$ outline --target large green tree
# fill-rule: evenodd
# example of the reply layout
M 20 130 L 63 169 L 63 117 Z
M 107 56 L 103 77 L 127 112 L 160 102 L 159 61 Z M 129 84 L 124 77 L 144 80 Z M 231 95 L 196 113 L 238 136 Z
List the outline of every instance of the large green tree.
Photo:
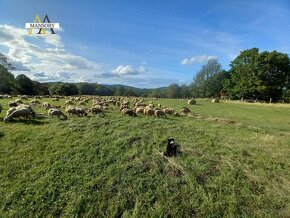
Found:
M 171 98 L 177 98 L 181 97 L 181 88 L 177 85 L 179 84 L 175 84 L 176 83 L 169 85 L 169 86 L 166 91 L 166 97 Z
M 19 74 L 21 75 L 16 76 L 16 87 L 19 94 L 29 95 L 33 95 L 38 94 L 36 90 L 35 86 L 33 82 L 30 78 L 23 74 Z
M 221 77 L 217 76 L 222 70 L 221 64 L 215 59 L 211 59 L 204 65 L 203 65 L 201 70 L 194 76 L 192 85 L 193 91 L 195 97 L 203 97 L 203 98 L 207 97 L 211 97 L 217 95 L 220 90 L 217 90 L 214 81 L 216 82 L 216 81 Z
M 251 49 L 242 51 L 236 59 L 231 62 L 230 67 L 230 78 L 225 83 L 225 88 L 228 93 L 234 98 L 239 98 L 270 99 L 268 98 L 277 99 L 282 98 L 283 90 L 288 90 L 290 85 L 289 83 L 290 75 L 290 60 L 288 55 L 286 54 L 275 51 L 269 52 L 263 52 L 259 53 L 259 48 L 253 48 Z

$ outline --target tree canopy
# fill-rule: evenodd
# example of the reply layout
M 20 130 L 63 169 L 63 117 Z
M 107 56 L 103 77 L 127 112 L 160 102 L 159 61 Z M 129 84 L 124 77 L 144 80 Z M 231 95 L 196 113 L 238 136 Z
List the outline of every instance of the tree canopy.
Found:
M 288 55 L 286 54 L 275 51 L 269 52 L 267 51 L 259 53 L 259 48 L 253 48 L 248 50 L 243 51 L 231 62 L 230 77 L 225 83 L 225 88 L 229 95 L 235 98 L 250 98 L 267 99 L 271 98 L 276 100 L 281 98 L 283 95 L 283 91 L 289 90 L 290 68 L 290 60 Z

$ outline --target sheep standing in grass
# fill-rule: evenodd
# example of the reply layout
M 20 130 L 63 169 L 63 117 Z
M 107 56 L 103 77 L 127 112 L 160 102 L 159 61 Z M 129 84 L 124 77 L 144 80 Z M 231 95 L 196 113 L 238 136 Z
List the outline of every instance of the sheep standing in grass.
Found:
M 69 106 L 65 108 L 65 112 L 69 114 L 70 115 L 76 115 L 80 117 L 81 116 L 86 116 L 88 115 L 85 109 L 81 108 L 77 108 L 72 106 Z
M 97 114 L 104 113 L 102 109 L 97 107 L 92 107 L 90 110 L 91 113 L 93 114 Z
M 66 121 L 67 117 L 62 111 L 61 111 L 57 109 L 52 108 L 48 110 L 48 116 L 50 117 L 52 117 L 57 116 L 60 120 L 60 117 L 63 117 Z
M 75 108 L 77 112 L 77 114 L 78 112 L 80 116 L 87 116 L 88 115 L 85 109 L 77 107 L 78 108 Z
M 165 111 L 159 110 L 155 110 L 154 115 L 156 117 L 166 117 L 165 113 L 163 112 Z
M 22 109 L 20 108 L 25 108 L 29 109 L 33 117 L 34 117 L 36 113 L 35 112 L 30 105 L 25 104 L 21 104 L 17 106 L 16 109 L 17 110 Z
M 144 110 L 144 115 L 153 116 L 154 116 L 155 111 L 153 111 L 155 110 L 148 107 L 147 106 Z
M 137 115 L 133 110 L 128 108 L 124 108 L 122 111 L 123 116 L 124 115 L 127 115 L 136 117 Z
M 32 113 L 31 112 L 28 108 L 23 108 L 16 110 L 12 112 L 9 116 L 4 117 L 3 121 L 5 122 L 9 122 L 14 118 L 19 118 L 21 117 L 26 118 L 31 117 Z
M 74 107 L 70 106 L 69 106 L 65 108 L 65 111 L 68 115 L 72 116 L 70 115 L 74 115 L 81 116 L 79 114 Z
M 48 110 L 50 107 L 51 109 L 51 104 L 50 104 L 47 102 L 43 102 L 42 104 L 42 108 L 45 108 L 43 109 Z
M 191 113 L 190 109 L 186 107 L 184 107 L 180 110 L 179 114 L 183 115 L 187 115 L 187 114 Z
M 174 114 L 175 110 L 172 108 L 164 108 L 163 110 L 165 114 L 172 115 Z
M 135 110 L 136 114 L 141 114 L 139 113 L 144 114 L 144 107 L 137 107 Z

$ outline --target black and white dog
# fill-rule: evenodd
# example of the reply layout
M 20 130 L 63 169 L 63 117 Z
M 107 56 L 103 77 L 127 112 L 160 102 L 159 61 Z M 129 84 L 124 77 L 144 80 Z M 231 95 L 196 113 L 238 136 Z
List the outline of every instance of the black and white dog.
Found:
M 174 142 L 174 139 L 173 138 L 169 138 L 167 141 L 167 145 L 166 152 L 164 154 L 167 156 L 171 156 L 169 157 L 173 156 L 176 156 L 177 154 L 177 147 Z

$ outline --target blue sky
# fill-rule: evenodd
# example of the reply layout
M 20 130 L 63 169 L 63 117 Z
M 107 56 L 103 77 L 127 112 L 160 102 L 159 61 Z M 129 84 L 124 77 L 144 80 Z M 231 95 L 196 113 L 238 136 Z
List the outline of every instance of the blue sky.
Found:
M 156 87 L 168 85 L 172 83 L 189 84 L 193 76 L 209 58 L 217 58 L 225 70 L 229 68 L 229 63 L 238 55 L 241 50 L 257 47 L 261 50 L 276 50 L 290 54 L 290 30 L 289 26 L 290 16 L 290 0 L 276 0 L 242 1 L 228 0 L 216 1 L 158 0 L 130 1 L 126 0 L 66 1 L 32 1 L 28 0 L 22 1 L 0 0 L 0 52 L 5 53 L 19 70 L 14 71 L 15 75 L 23 73 L 36 80 L 43 81 L 64 81 L 75 82 L 82 81 L 112 84 L 118 83 L 140 87 Z M 56 35 L 37 36 L 36 31 L 30 36 L 24 28 L 25 23 L 33 22 L 37 13 L 42 20 L 47 13 L 52 22 L 59 22 L 62 30 L 56 30 Z

